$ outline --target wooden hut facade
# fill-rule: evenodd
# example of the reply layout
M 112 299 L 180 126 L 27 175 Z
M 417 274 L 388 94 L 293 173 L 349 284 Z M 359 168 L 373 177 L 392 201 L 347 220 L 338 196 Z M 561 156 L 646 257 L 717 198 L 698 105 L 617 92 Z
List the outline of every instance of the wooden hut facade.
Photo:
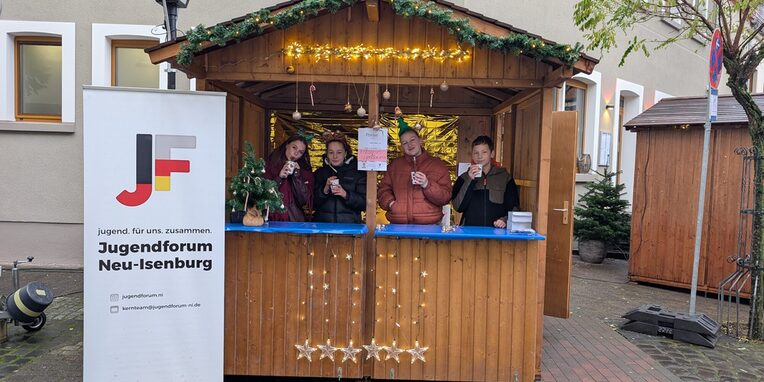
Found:
M 236 174 L 244 141 L 253 142 L 258 156 L 268 155 L 271 112 L 294 112 L 297 102 L 304 111 L 342 112 L 350 83 L 367 89 L 368 126 L 374 126 L 381 114 L 392 114 L 394 105 L 409 113 L 430 102 L 419 100 L 433 85 L 438 92 L 431 107 L 422 107 L 422 112 L 459 116 L 458 160 L 469 161 L 470 142 L 478 135 L 491 135 L 497 143 L 497 158 L 512 172 L 520 188 L 521 210 L 533 212 L 533 227 L 539 235 L 520 238 L 494 233 L 473 235 L 465 230 L 375 226 L 377 173 L 368 172 L 366 227 L 327 231 L 321 226 L 272 226 L 263 230 L 226 227 L 226 293 L 225 374 L 233 375 L 437 380 L 532 381 L 539 375 L 544 312 L 567 318 L 571 260 L 572 212 L 575 172 L 575 112 L 553 113 L 554 88 L 578 72 L 591 73 L 597 61 L 582 54 L 569 62 L 536 53 L 556 46 L 560 53 L 571 49 L 443 1 L 364 1 L 347 2 L 338 9 L 305 9 L 306 5 L 339 3 L 335 1 L 291 1 L 204 30 L 213 38 L 184 37 L 146 50 L 154 63 L 167 62 L 196 79 L 198 90 L 227 91 L 227 178 Z M 398 51 L 434 47 L 440 50 L 463 49 L 468 55 L 461 60 L 381 59 L 297 56 L 287 54 L 289 46 L 297 42 L 303 46 L 388 47 Z M 337 347 L 372 343 L 412 349 L 416 343 L 427 348 L 427 362 L 415 362 L 405 353 L 397 359 L 366 357 L 365 350 L 356 361 L 320 357 L 298 359 L 296 344 L 320 345 L 329 338 Z M 468 25 L 479 36 L 514 36 L 528 46 L 501 50 L 460 42 L 456 36 Z M 445 11 L 452 20 L 462 20 L 468 24 L 437 23 L 427 15 Z M 339 286 L 351 288 L 328 301 L 319 289 L 323 282 L 331 292 Z M 261 32 L 243 38 L 231 28 L 245 23 Z M 186 45 L 197 44 L 189 63 L 177 64 Z M 307 88 L 308 81 L 318 88 L 313 106 Z M 379 97 L 386 86 L 396 95 L 393 101 Z M 437 90 L 444 81 L 449 86 L 446 92 Z M 314 273 L 328 278 L 315 282 Z M 299 22 L 281 25 L 297 18 Z
M 626 129 L 637 134 L 637 147 L 630 247 L 629 276 L 631 280 L 689 289 L 691 285 L 704 128 L 708 102 L 705 97 L 666 98 L 625 124 Z M 751 143 L 746 116 L 742 108 L 732 96 L 720 96 L 718 102 L 718 120 L 712 124 L 698 283 L 698 291 L 717 292 L 720 284 L 737 267 L 729 259 L 737 254 L 738 228 L 740 220 L 743 158 L 735 153 L 737 148 L 749 148 Z M 764 108 L 764 94 L 754 95 L 755 102 Z M 743 286 L 742 294 L 747 297 L 750 292 L 750 281 Z

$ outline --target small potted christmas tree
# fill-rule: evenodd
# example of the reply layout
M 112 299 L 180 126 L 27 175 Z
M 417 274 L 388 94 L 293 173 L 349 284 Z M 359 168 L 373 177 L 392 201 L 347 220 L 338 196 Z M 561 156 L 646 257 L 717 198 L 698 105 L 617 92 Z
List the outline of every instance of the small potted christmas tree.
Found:
M 243 157 L 243 165 L 239 170 L 238 174 L 232 178 L 230 186 L 231 197 L 226 203 L 231 210 L 231 223 L 243 223 L 247 225 L 263 225 L 267 220 L 269 210 L 282 211 L 286 210 L 283 204 L 283 195 L 277 191 L 277 183 L 261 176 L 265 173 L 265 161 L 261 158 L 256 158 L 250 142 L 245 142 L 245 151 Z
M 621 198 L 625 187 L 623 184 L 613 184 L 612 179 L 617 173 L 609 172 L 604 173 L 596 172 L 602 178 L 586 185 L 587 192 L 581 198 L 574 211 L 574 225 L 573 229 L 574 235 L 579 241 L 579 255 L 582 261 L 593 263 L 601 263 L 606 256 L 608 246 L 624 242 L 629 239 L 630 231 L 630 216 L 627 211 L 629 202 Z

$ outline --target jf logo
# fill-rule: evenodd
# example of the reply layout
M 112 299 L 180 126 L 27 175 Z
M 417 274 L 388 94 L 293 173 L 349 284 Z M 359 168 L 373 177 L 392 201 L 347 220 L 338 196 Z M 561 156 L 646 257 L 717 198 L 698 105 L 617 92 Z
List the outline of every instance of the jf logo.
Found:
M 190 173 L 190 161 L 171 159 L 171 149 L 175 148 L 192 149 L 196 148 L 196 137 L 180 135 L 155 135 L 155 150 L 152 158 L 152 134 L 136 134 L 136 182 L 135 191 L 131 192 L 124 190 L 116 197 L 117 201 L 126 206 L 133 207 L 141 205 L 149 199 L 152 193 L 152 167 L 155 171 L 154 178 L 154 190 L 159 191 L 170 191 L 170 175 L 174 172 Z

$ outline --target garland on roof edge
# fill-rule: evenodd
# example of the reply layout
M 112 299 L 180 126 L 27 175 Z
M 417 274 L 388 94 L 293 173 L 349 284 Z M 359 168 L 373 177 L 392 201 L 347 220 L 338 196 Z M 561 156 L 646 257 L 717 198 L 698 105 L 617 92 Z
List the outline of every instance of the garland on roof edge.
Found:
M 477 31 L 469 25 L 469 18 L 454 19 L 452 10 L 437 7 L 434 3 L 411 0 L 391 0 L 391 4 L 396 14 L 406 17 L 418 16 L 447 29 L 449 33 L 454 35 L 460 43 L 466 43 L 475 46 L 517 55 L 524 54 L 537 59 L 556 58 L 571 67 L 580 58 L 583 45 L 576 43 L 572 46 L 564 44 L 547 44 L 543 40 L 520 33 L 511 33 L 502 37 L 495 36 Z M 263 25 L 269 24 L 278 29 L 285 29 L 317 15 L 323 8 L 334 14 L 343 7 L 356 4 L 361 0 L 306 0 L 285 11 L 273 15 L 267 8 L 248 14 L 242 22 L 228 24 L 219 24 L 209 28 L 199 25 L 186 32 L 187 43 L 183 44 L 176 58 L 177 63 L 185 66 L 191 63 L 195 54 L 201 51 L 205 41 L 216 45 L 223 46 L 232 41 L 238 42 L 245 38 L 261 35 L 264 31 Z

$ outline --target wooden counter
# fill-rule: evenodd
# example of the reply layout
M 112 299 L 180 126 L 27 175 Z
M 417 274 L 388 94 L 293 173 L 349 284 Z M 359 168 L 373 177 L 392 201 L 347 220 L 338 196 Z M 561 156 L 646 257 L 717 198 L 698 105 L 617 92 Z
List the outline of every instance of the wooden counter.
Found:
M 508 234 L 503 230 L 474 227 L 461 227 L 445 230 L 438 226 L 383 226 L 375 232 L 375 253 L 362 255 L 365 227 L 359 225 L 352 230 L 329 231 L 335 227 L 313 224 L 315 231 L 299 231 L 312 224 L 290 227 L 290 223 L 271 223 L 271 228 L 228 226 L 226 237 L 226 300 L 225 373 L 233 375 L 338 377 L 340 370 L 343 378 L 439 380 L 511 381 L 517 376 L 519 381 L 533 381 L 537 350 L 538 248 L 542 235 Z M 394 339 L 400 349 L 412 349 L 418 339 L 426 362 L 412 362 L 412 353 L 399 353 L 399 363 L 392 359 L 385 360 L 386 351 L 380 351 L 380 361 L 366 360 L 367 350 L 357 353 L 357 362 L 342 362 L 343 352 L 335 351 L 335 361 L 319 358 L 321 350 L 312 353 L 312 362 L 298 358 L 296 346 L 308 339 L 311 346 L 316 347 L 330 339 L 335 347 L 346 347 L 351 337 L 355 348 L 370 344 L 372 337 L 379 346 L 391 346 Z

